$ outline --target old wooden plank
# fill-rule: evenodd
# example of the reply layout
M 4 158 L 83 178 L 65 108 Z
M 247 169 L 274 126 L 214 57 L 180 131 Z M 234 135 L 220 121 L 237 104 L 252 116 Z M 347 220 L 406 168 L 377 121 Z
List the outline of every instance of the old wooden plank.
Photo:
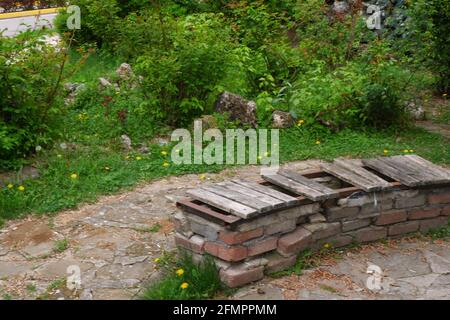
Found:
M 279 174 L 297 182 L 303 185 L 308 188 L 319 192 L 323 194 L 329 194 L 331 195 L 337 193 L 332 189 L 311 179 L 305 177 L 301 174 L 297 172 L 290 170 L 281 170 L 280 169 Z
M 354 163 L 347 160 L 341 159 L 337 159 L 331 164 L 323 164 L 322 167 L 325 171 L 345 181 L 362 189 L 367 192 L 380 191 L 378 190 L 386 189 L 391 187 L 390 183 L 381 178 L 369 171 Z
M 396 164 L 401 167 L 411 175 L 421 180 L 421 185 L 426 185 L 436 183 L 443 183 L 447 182 L 447 179 L 436 173 L 431 170 L 425 166 L 416 162 L 415 162 L 404 156 L 394 156 L 389 159 L 390 163 Z
M 239 179 L 234 179 L 231 181 L 239 185 L 243 186 L 261 193 L 265 194 L 283 201 L 288 205 L 295 205 L 299 203 L 298 199 L 289 195 L 278 191 L 266 186 L 256 183 Z
M 297 194 L 302 195 L 314 201 L 319 201 L 337 197 L 339 193 L 329 188 L 309 179 L 305 178 L 299 174 L 297 177 L 297 173 L 288 171 L 282 171 L 279 173 L 284 173 L 285 175 L 280 174 L 272 175 L 263 175 L 262 177 L 266 180 L 272 183 L 288 190 Z M 285 176 L 289 174 L 289 177 Z
M 393 179 L 399 181 L 406 186 L 413 187 L 421 185 L 421 181 L 416 177 L 412 176 L 407 172 L 403 169 L 388 161 L 385 160 L 388 158 L 377 158 L 373 159 L 364 159 L 363 164 L 370 168 L 371 168 Z
M 202 189 L 216 194 L 223 197 L 242 204 L 249 207 L 256 209 L 260 213 L 269 211 L 273 209 L 272 205 L 254 197 L 250 197 L 239 192 L 225 188 L 225 187 L 217 185 L 214 185 L 206 187 L 202 187 Z
M 244 195 L 249 197 L 258 199 L 266 203 L 270 204 L 271 207 L 275 209 L 280 208 L 286 207 L 288 206 L 287 202 L 283 201 L 271 196 L 246 187 L 245 187 L 233 182 L 225 182 L 221 183 L 218 183 L 218 185 L 226 188 L 232 190 L 236 191 Z
M 211 220 L 218 223 L 223 225 L 232 224 L 242 220 L 243 218 L 232 215 L 227 215 L 209 208 L 203 205 L 200 205 L 186 199 L 187 200 L 181 200 L 177 202 L 177 206 L 184 211 L 197 215 L 208 220 Z
M 411 162 L 417 163 L 418 165 L 427 170 L 427 172 L 430 172 L 435 176 L 441 179 L 446 179 L 450 181 L 450 170 L 447 169 L 439 166 L 419 156 L 415 155 L 406 155 L 402 157 L 404 157 L 408 159 Z
M 259 213 L 256 209 L 255 209 L 221 196 L 203 189 L 192 189 L 187 192 L 188 195 L 207 204 L 243 218 L 246 219 Z

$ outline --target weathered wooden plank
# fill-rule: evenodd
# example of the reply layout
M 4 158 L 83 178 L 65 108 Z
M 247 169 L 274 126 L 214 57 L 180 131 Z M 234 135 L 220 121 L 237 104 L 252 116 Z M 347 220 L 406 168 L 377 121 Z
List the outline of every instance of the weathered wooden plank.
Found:
M 269 204 L 273 209 L 283 208 L 288 206 L 286 202 L 278 199 L 269 195 L 259 192 L 232 182 L 224 182 L 222 183 L 218 183 L 218 185 L 226 188 L 232 190 L 236 191 L 244 195 L 249 197 L 258 199 L 264 202 Z
M 260 184 L 252 182 L 239 179 L 234 179 L 231 181 L 239 185 L 243 186 L 261 193 L 265 194 L 283 201 L 288 205 L 294 205 L 299 203 L 299 200 L 296 198 L 273 189 L 269 187 L 264 186 Z
M 427 171 L 431 172 L 437 177 L 449 180 L 450 182 L 450 170 L 447 169 L 439 166 L 419 156 L 415 155 L 406 155 L 402 157 L 406 157 L 409 161 L 417 163 L 420 166 L 426 169 L 427 169 Z
M 206 187 L 202 187 L 202 189 L 216 194 L 223 197 L 242 204 L 249 207 L 256 209 L 260 213 L 269 211 L 273 209 L 273 206 L 269 203 L 260 200 L 254 197 L 250 197 L 236 191 L 228 189 L 222 186 L 216 185 Z
M 388 158 L 378 158 L 374 159 L 363 159 L 364 166 L 365 165 L 391 178 L 401 182 L 403 184 L 410 187 L 413 187 L 421 185 L 421 181 L 416 177 L 412 176 L 407 172 L 403 169 L 388 161 L 385 160 Z
M 328 199 L 338 197 L 339 193 L 331 189 L 316 182 L 306 178 L 302 176 L 297 173 L 288 171 L 280 171 L 280 173 L 275 175 L 263 175 L 262 177 L 266 180 L 272 183 L 288 190 L 297 194 L 302 195 L 314 201 L 319 201 Z M 282 175 L 283 172 L 286 175 Z M 289 174 L 289 177 L 285 176 Z
M 220 224 L 225 225 L 230 224 L 228 225 L 234 224 L 243 219 L 234 215 L 226 215 L 211 209 L 203 205 L 200 205 L 186 199 L 187 200 L 181 200 L 177 202 L 177 207 L 185 211 L 199 216 L 206 219 L 215 221 Z
M 426 185 L 436 183 L 446 183 L 447 179 L 438 174 L 435 173 L 427 167 L 415 162 L 404 156 L 394 156 L 389 159 L 390 163 L 397 164 L 397 166 L 401 167 L 411 175 L 421 180 L 422 185 Z
M 386 181 L 369 171 L 365 169 L 360 166 L 346 160 L 342 159 L 337 159 L 331 164 L 323 164 L 322 167 L 325 171 L 349 183 L 362 189 L 367 192 L 380 191 L 378 190 L 386 189 L 391 187 L 390 183 Z
M 221 196 L 203 189 L 192 189 L 187 192 L 187 194 L 194 198 L 212 206 L 218 208 L 222 210 L 246 219 L 259 213 L 256 209 L 255 209 Z

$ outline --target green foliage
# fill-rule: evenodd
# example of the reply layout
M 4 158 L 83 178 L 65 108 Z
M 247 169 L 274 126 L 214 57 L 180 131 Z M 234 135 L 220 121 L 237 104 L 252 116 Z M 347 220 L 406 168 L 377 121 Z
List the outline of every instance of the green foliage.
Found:
M 66 56 L 64 50 L 46 44 L 42 33 L 25 32 L 15 38 L 7 38 L 0 35 L 0 168 L 12 166 L 17 163 L 13 161 L 27 155 L 38 145 L 46 145 L 57 132 L 58 125 L 57 120 L 63 111 L 60 98 L 64 67 Z
M 218 270 L 212 257 L 206 257 L 199 263 L 194 262 L 191 256 L 183 251 L 180 261 L 174 264 L 163 259 L 157 262 L 163 269 L 165 276 L 162 280 L 149 287 L 144 293 L 142 298 L 148 300 L 192 300 L 212 298 L 222 288 Z
M 67 239 L 61 239 L 63 240 L 59 240 L 55 241 L 54 246 L 54 251 L 58 253 L 61 253 L 68 249 L 69 245 L 69 243 Z
M 231 61 L 231 51 L 233 47 L 228 28 L 222 24 L 220 15 L 206 14 L 200 14 L 186 17 L 178 22 L 174 32 L 165 33 L 166 41 L 163 40 L 162 47 L 149 47 L 137 60 L 137 71 L 144 76 L 143 82 L 144 90 L 148 91 L 150 101 L 160 112 L 162 117 L 170 124 L 186 124 L 207 110 L 209 98 L 214 94 L 213 99 L 217 95 L 219 82 L 225 77 L 225 73 Z

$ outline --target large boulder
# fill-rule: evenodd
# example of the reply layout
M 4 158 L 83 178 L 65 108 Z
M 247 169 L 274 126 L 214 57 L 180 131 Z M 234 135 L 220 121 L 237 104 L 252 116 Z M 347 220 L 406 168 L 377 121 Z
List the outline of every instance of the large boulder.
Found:
M 231 120 L 239 120 L 243 124 L 247 124 L 257 128 L 256 111 L 256 103 L 253 101 L 249 101 L 238 95 L 227 92 L 223 92 L 219 97 L 215 105 L 216 112 L 221 113 L 228 113 Z
M 278 129 L 287 128 L 291 127 L 294 123 L 294 119 L 291 113 L 277 110 L 273 112 L 272 117 L 272 127 Z

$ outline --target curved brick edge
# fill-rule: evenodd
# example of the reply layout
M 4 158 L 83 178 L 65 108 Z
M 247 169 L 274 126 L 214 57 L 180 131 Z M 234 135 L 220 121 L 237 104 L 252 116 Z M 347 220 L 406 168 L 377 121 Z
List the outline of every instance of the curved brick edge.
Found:
M 370 193 L 359 192 L 344 199 L 304 205 L 280 211 L 245 221 L 231 229 L 191 214 L 179 212 L 172 217 L 177 231 L 175 239 L 177 245 L 191 252 L 196 259 L 201 259 L 205 253 L 215 257 L 222 281 L 229 287 L 234 288 L 262 279 L 264 275 L 287 269 L 295 264 L 297 255 L 306 249 L 319 250 L 325 245 L 336 248 L 346 246 L 352 243 L 365 243 L 390 238 L 398 238 L 414 232 L 425 232 L 448 225 L 450 213 L 450 187 L 436 189 L 393 190 L 381 193 Z

